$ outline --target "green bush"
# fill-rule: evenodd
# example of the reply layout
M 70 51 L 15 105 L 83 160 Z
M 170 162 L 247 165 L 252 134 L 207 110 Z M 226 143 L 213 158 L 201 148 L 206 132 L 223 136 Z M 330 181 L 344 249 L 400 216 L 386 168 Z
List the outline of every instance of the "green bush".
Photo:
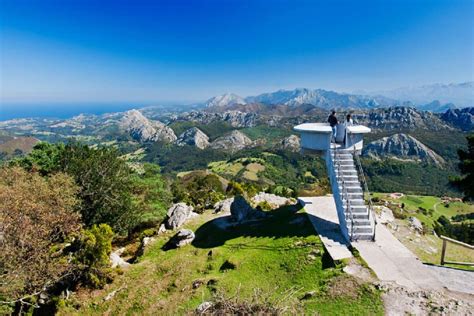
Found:
M 80 270 L 81 277 L 84 283 L 85 284 L 93 288 L 100 288 L 112 280 L 109 258 L 112 248 L 112 240 L 114 236 L 112 228 L 106 224 L 102 224 L 98 225 L 93 225 L 91 228 L 84 231 L 77 242 L 77 246 L 78 250 L 75 254 L 75 260 Z
M 272 210 L 272 207 L 268 201 L 264 201 L 260 202 L 257 206 L 257 210 L 258 209 L 265 211 L 269 211 Z

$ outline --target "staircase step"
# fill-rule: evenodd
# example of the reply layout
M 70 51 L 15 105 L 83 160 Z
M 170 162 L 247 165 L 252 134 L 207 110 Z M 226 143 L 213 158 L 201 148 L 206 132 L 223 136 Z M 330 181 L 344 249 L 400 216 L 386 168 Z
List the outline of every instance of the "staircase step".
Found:
M 363 193 L 362 188 L 359 186 L 351 186 L 345 185 L 343 188 L 343 186 L 340 185 L 339 188 L 340 192 L 343 192 L 344 187 L 345 188 L 345 190 L 349 193 Z
M 350 234 L 351 230 L 353 234 L 366 233 L 373 233 L 372 227 L 369 225 L 364 226 L 360 226 L 354 225 L 354 227 L 352 231 L 350 225 L 348 225 L 348 230 Z
M 365 201 L 362 199 L 356 199 L 352 200 L 348 200 L 350 201 L 350 205 L 353 206 L 361 206 L 361 205 L 365 206 Z M 346 204 L 346 200 L 344 198 L 342 200 L 344 206 Z
M 353 241 L 362 240 L 372 240 L 373 238 L 373 232 L 369 233 L 360 233 L 354 234 L 353 238 Z

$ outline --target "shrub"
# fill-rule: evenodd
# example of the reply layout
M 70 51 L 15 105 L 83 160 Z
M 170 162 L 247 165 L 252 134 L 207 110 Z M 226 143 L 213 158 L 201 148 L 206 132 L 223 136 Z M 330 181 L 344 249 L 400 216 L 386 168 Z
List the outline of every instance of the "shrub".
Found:
M 62 173 L 54 174 L 47 178 L 41 177 L 38 173 L 28 172 L 18 167 L 5 167 L 0 169 L 0 227 L 1 231 L 0 246 L 0 298 L 4 301 L 15 301 L 39 292 L 52 285 L 71 271 L 73 267 L 63 254 L 63 246 L 70 235 L 79 231 L 81 227 L 80 216 L 75 210 L 78 201 L 75 196 L 78 189 L 71 177 Z
M 93 288 L 102 288 L 107 282 L 111 281 L 111 271 L 109 267 L 109 258 L 112 248 L 112 241 L 114 234 L 110 226 L 106 224 L 101 224 L 99 225 L 93 225 L 90 229 L 83 231 L 77 243 L 76 247 L 78 250 L 75 254 L 75 260 L 80 268 L 81 278 L 85 284 Z

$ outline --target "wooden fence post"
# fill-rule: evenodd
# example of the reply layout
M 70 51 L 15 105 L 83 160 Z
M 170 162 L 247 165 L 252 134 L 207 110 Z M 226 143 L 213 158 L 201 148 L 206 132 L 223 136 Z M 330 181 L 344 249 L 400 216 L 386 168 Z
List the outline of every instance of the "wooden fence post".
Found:
M 446 247 L 447 242 L 444 238 L 443 240 L 442 250 L 441 257 L 441 265 L 444 265 L 445 263 L 445 259 L 444 261 L 445 257 Z

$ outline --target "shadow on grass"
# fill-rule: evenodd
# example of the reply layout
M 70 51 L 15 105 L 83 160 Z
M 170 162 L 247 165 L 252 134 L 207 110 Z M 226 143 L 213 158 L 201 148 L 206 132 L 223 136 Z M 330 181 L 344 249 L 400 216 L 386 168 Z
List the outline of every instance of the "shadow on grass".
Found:
M 259 220 L 246 222 L 238 224 L 230 222 L 230 216 L 220 217 L 205 223 L 196 230 L 195 234 L 195 238 L 192 245 L 198 248 L 208 249 L 224 245 L 226 241 L 241 237 L 270 238 L 301 237 L 313 236 L 317 234 L 308 218 L 309 214 L 300 211 L 304 208 L 300 203 L 294 205 L 284 206 L 275 210 L 267 212 L 270 216 Z M 276 247 L 260 245 L 256 245 L 250 240 L 247 242 L 235 244 L 230 244 L 229 247 L 238 249 L 247 248 L 269 250 L 281 249 L 281 247 Z

